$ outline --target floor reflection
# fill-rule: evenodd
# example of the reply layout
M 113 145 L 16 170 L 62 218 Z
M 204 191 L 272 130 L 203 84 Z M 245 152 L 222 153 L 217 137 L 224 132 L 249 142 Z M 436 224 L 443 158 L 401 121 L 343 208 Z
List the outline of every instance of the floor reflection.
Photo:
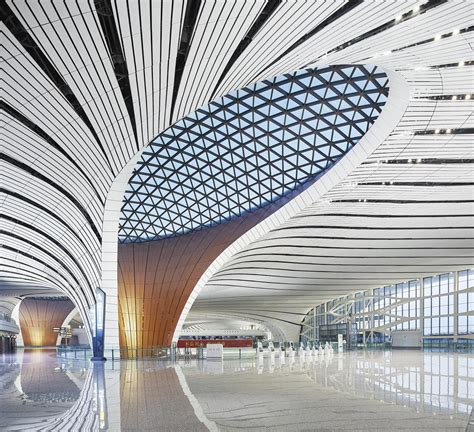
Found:
M 128 431 L 148 431 L 157 430 L 158 426 L 162 431 L 205 431 L 209 430 L 195 416 L 194 409 L 184 391 L 178 375 L 179 366 L 162 364 L 157 366 L 153 363 L 149 364 L 145 362 L 137 363 L 133 361 L 122 362 L 120 369 L 121 429 Z
M 474 356 L 469 354 L 435 353 L 408 351 L 353 352 L 306 359 L 270 359 L 266 357 L 262 360 L 189 361 L 176 364 L 152 361 L 127 361 L 99 364 L 77 361 L 64 362 L 55 358 L 54 351 L 31 350 L 16 356 L 0 356 L 0 430 L 85 431 L 93 430 L 130 431 L 202 431 L 273 430 L 277 431 L 318 430 L 465 430 L 474 402 Z
M 2 390 L 0 396 L 0 430 L 31 430 L 32 425 L 56 418 L 73 406 L 80 396 L 88 372 L 85 365 L 74 363 L 67 364 L 56 360 L 55 350 L 32 349 L 32 350 L 20 350 L 14 354 L 0 354 L 0 382 Z
M 473 409 L 474 401 L 474 356 L 462 355 L 451 353 L 422 353 L 414 351 L 392 352 L 379 352 L 350 353 L 340 356 L 335 354 L 330 367 L 312 368 L 308 375 L 320 384 L 346 393 L 412 408 L 420 412 L 467 418 Z

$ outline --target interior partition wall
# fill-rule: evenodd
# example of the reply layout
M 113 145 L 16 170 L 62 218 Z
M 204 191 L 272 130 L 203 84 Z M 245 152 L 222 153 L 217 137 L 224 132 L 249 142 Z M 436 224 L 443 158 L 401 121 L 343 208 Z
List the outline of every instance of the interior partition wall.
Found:
M 467 269 L 462 271 L 452 272 L 424 277 L 396 284 L 349 294 L 316 306 L 308 313 L 302 323 L 301 340 L 306 343 L 320 341 L 320 326 L 330 324 L 349 323 L 358 336 L 358 340 L 364 344 L 388 341 L 392 331 L 421 331 L 423 339 L 423 346 L 430 348 L 438 348 L 450 347 L 454 342 L 459 347 L 474 349 L 474 269 Z

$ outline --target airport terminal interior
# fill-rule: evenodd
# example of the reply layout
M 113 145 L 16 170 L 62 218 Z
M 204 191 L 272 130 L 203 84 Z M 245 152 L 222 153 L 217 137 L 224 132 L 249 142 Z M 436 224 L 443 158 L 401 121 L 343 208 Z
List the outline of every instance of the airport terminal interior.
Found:
M 1 0 L 0 183 L 0 431 L 407 431 L 474 431 L 474 71 L 474 0 Z

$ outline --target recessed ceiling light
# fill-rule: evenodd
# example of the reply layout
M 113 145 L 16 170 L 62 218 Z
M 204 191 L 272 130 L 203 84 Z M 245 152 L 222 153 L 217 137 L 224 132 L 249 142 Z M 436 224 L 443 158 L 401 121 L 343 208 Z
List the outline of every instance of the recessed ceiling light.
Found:
M 467 100 L 471 99 L 471 95 L 469 94 L 468 93 L 465 97 L 466 101 Z

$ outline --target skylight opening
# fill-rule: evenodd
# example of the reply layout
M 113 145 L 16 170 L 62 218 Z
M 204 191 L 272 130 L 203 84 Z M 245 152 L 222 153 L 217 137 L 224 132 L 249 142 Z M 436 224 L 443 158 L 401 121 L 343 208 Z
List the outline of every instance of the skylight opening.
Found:
M 356 144 L 378 117 L 385 103 L 388 92 L 388 78 L 382 70 L 374 66 L 348 65 L 305 70 L 263 81 L 233 92 L 190 114 L 170 127 L 153 140 L 144 151 L 131 179 L 124 199 L 119 235 L 120 242 L 137 242 L 167 238 L 223 223 L 272 203 L 315 178 L 329 168 Z

